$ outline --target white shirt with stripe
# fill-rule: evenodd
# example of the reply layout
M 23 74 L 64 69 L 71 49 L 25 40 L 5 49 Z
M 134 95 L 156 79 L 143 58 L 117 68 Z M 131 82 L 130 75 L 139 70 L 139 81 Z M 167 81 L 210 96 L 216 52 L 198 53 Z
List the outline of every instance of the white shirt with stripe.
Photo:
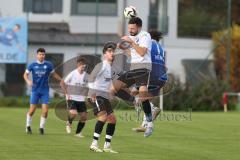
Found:
M 85 86 L 87 82 L 86 77 L 86 72 L 83 72 L 81 75 L 77 69 L 76 69 L 71 72 L 65 77 L 64 82 L 68 85 L 66 86 L 71 86 L 71 88 L 75 87 L 76 89 L 80 89 Z M 71 100 L 78 101 L 83 101 L 85 100 L 85 96 L 83 95 L 74 94 L 77 92 L 72 93 L 70 92 L 72 91 L 68 91 L 69 93 L 68 94 Z
M 107 99 L 109 99 L 110 94 L 110 88 L 112 84 L 112 75 L 111 64 L 107 61 L 105 60 L 101 63 L 97 64 L 91 74 L 89 76 L 89 87 L 91 91 L 89 96 L 91 96 L 91 94 L 96 94 L 96 96 L 101 96 Z

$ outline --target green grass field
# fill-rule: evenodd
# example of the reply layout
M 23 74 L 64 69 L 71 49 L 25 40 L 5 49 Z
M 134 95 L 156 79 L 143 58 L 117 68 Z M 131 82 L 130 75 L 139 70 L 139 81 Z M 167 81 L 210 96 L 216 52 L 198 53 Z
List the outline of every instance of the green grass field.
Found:
M 71 160 L 75 159 L 84 160 L 105 160 L 109 159 L 120 160 L 137 160 L 141 159 L 152 160 L 209 160 L 239 160 L 240 142 L 240 112 L 224 113 L 192 113 L 192 121 L 169 121 L 158 120 L 155 124 L 154 134 L 148 138 L 144 138 L 142 133 L 134 133 L 130 128 L 135 127 L 140 123 L 134 120 L 122 118 L 126 111 L 116 111 L 119 120 L 116 129 L 115 135 L 112 142 L 112 148 L 120 152 L 119 154 L 101 153 L 90 152 L 89 148 L 92 138 L 95 119 L 88 122 L 83 132 L 86 137 L 82 139 L 77 138 L 72 135 L 65 134 L 65 123 L 57 118 L 54 114 L 54 110 L 50 110 L 49 116 L 46 129 L 46 133 L 43 137 L 38 134 L 39 118 L 40 110 L 34 115 L 32 129 L 34 130 L 32 135 L 25 135 L 25 116 L 27 109 L 5 108 L 0 108 L 0 160 Z M 101 147 L 104 142 L 104 136 L 102 136 L 100 142 Z M 127 111 L 133 115 L 136 113 Z M 184 114 L 175 112 L 174 114 Z M 105 128 L 103 133 L 105 134 Z

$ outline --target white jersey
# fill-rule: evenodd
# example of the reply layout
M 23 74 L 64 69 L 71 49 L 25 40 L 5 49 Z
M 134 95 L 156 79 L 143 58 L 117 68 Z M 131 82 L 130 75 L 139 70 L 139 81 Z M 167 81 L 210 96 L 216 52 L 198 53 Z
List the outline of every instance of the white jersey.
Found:
M 94 69 L 90 75 L 89 78 L 89 87 L 91 91 L 89 91 L 90 97 L 92 94 L 96 94 L 96 96 L 101 96 L 107 99 L 109 99 L 110 93 L 110 88 L 112 84 L 112 75 L 111 66 L 109 62 L 105 60 L 97 65 L 96 65 Z
M 134 48 L 130 48 L 131 54 L 131 64 L 134 65 L 139 64 L 138 67 L 136 67 L 132 66 L 135 68 L 146 68 L 150 70 L 151 70 L 151 48 L 152 44 L 151 37 L 149 33 L 145 31 L 141 31 L 135 36 L 130 36 L 131 39 L 137 44 L 141 47 L 143 47 L 147 48 L 147 52 L 144 56 L 140 56 Z M 138 63 L 143 63 L 145 64 L 140 64 Z
M 67 91 L 69 95 L 71 100 L 78 101 L 85 101 L 85 96 L 82 94 L 79 93 L 81 92 L 77 90 L 79 90 L 87 84 L 86 76 L 86 72 L 83 72 L 81 75 L 77 69 L 74 70 L 68 74 L 64 80 L 64 82 L 67 84 L 68 88 L 67 86 Z

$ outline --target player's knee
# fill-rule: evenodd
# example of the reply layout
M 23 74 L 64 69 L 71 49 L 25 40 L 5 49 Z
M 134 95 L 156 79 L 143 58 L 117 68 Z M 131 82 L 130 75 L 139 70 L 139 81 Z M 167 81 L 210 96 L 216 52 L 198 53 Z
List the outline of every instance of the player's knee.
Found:
M 107 115 L 105 114 L 100 114 L 102 115 L 98 115 L 98 120 L 104 122 L 108 121 L 107 120 Z
M 117 91 L 113 86 L 111 89 L 110 87 L 110 93 L 114 95 L 115 93 L 116 95 Z
M 148 88 L 147 90 L 147 86 L 140 86 L 139 88 L 139 92 L 147 92 Z
M 117 120 L 116 119 L 115 115 L 114 114 L 110 114 L 107 118 L 107 120 L 110 124 L 111 123 L 115 124 Z
M 113 82 L 113 86 L 112 87 L 114 90 L 116 92 L 122 88 L 124 88 L 126 85 L 122 82 L 118 80 L 117 80 Z
M 81 115 L 80 120 L 82 122 L 86 122 L 87 120 L 87 115 L 83 114 L 85 115 Z
M 69 113 L 72 114 L 70 115 L 74 117 L 78 114 L 76 110 L 70 110 Z

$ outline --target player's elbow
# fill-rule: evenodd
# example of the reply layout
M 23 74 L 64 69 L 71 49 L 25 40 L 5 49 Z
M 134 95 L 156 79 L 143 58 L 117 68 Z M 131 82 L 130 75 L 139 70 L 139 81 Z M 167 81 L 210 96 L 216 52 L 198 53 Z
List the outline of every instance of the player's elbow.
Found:
M 144 57 L 145 53 L 140 53 L 139 55 L 142 57 Z
M 139 52 L 139 54 L 141 57 L 145 57 L 143 56 L 147 53 L 144 49 L 143 51 Z

